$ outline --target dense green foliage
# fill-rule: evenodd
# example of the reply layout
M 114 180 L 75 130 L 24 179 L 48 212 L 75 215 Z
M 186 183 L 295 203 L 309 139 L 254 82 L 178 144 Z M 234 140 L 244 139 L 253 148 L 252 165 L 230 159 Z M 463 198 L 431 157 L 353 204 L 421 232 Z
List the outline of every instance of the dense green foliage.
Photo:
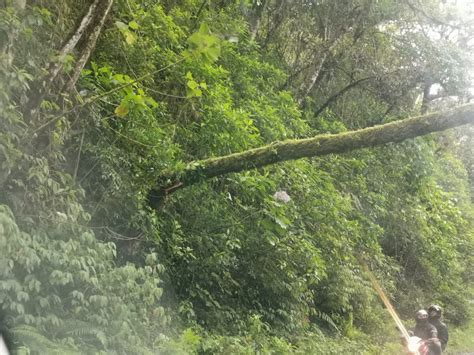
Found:
M 116 0 L 73 92 L 65 88 L 88 41 L 84 39 L 59 63 L 63 67 L 34 114 L 25 109 L 41 91 L 42 83 L 58 61 L 59 49 L 86 13 L 91 1 L 27 1 L 25 9 L 13 0 L 0 5 L 0 299 L 2 327 L 23 353 L 239 353 L 370 353 L 400 351 L 397 345 L 383 345 L 398 338 L 361 266 L 361 259 L 369 264 L 403 317 L 408 320 L 416 309 L 436 301 L 444 307 L 448 323 L 463 324 L 469 320 L 468 289 L 474 278 L 472 186 L 472 131 L 456 130 L 395 144 L 316 159 L 305 159 L 210 179 L 163 197 L 158 210 L 149 207 L 148 194 L 167 172 L 181 172 L 187 162 L 237 152 L 285 139 L 308 137 L 320 133 L 337 133 L 403 118 L 449 103 L 450 96 L 465 101 L 470 84 L 469 27 L 454 31 L 452 36 L 440 36 L 465 20 L 457 9 L 437 1 L 309 1 L 292 3 L 281 1 L 160 1 Z M 435 102 L 430 89 L 437 83 L 444 98 Z

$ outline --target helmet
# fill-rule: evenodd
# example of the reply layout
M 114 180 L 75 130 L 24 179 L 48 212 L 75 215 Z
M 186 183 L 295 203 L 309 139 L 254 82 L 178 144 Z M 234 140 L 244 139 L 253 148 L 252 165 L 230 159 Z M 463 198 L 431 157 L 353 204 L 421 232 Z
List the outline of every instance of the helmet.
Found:
M 420 321 L 424 321 L 428 319 L 428 312 L 426 310 L 422 309 L 420 310 L 418 310 L 415 315 L 415 318 L 417 322 Z
M 442 311 L 441 307 L 433 304 L 428 307 L 429 318 L 432 319 L 437 319 L 441 317 Z

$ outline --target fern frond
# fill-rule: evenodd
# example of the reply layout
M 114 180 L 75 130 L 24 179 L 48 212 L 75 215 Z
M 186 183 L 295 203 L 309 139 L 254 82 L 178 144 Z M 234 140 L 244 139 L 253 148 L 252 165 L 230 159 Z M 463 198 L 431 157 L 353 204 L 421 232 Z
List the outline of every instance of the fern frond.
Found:
M 336 332 L 340 333 L 340 330 L 331 317 L 326 313 L 318 310 L 314 310 L 316 316 L 322 320 L 326 322 L 332 327 L 336 330 Z
M 63 325 L 63 333 L 74 336 L 95 335 L 102 330 L 99 329 L 90 323 L 83 321 L 75 319 L 67 319 L 69 320 L 64 320 Z
M 91 336 L 95 338 L 100 342 L 103 347 L 107 347 L 108 343 L 108 338 L 104 331 L 96 326 L 88 322 L 76 319 L 70 319 L 64 321 L 63 328 L 64 333 L 74 338 L 81 337 Z
M 16 340 L 23 345 L 28 348 L 37 352 L 47 354 L 78 354 L 78 352 L 62 344 L 52 341 L 42 334 L 35 328 L 31 326 L 27 325 L 21 325 L 12 329 L 11 332 Z

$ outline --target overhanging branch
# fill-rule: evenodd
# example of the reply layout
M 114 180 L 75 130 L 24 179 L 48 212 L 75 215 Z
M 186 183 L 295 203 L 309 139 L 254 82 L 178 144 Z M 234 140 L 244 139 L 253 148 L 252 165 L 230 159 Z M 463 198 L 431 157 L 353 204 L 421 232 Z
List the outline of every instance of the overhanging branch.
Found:
M 326 100 L 326 102 L 318 108 L 314 115 L 316 117 L 317 117 L 328 107 L 332 104 L 340 97 L 346 93 L 348 91 L 360 84 L 364 82 L 372 79 L 376 77 L 374 76 L 369 76 L 371 77 L 367 77 L 359 79 L 350 83 L 342 89 L 334 94 Z
M 153 207 L 160 205 L 164 197 L 180 188 L 185 187 L 206 179 L 230 173 L 235 173 L 257 168 L 276 163 L 308 157 L 314 157 L 337 153 L 343 153 L 358 149 L 377 146 L 393 142 L 401 142 L 408 139 L 459 126 L 474 123 L 474 104 L 468 104 L 443 112 L 438 112 L 354 131 L 337 134 L 326 134 L 304 139 L 276 142 L 265 146 L 230 155 L 192 162 L 180 173 L 173 173 L 161 176 L 157 187 L 150 194 L 150 202 Z

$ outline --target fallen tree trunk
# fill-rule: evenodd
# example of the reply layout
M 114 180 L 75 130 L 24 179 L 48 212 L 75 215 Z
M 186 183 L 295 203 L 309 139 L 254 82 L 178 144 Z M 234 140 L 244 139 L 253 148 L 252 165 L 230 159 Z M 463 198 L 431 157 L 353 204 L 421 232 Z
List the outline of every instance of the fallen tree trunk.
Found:
M 186 169 L 180 173 L 175 173 L 164 175 L 159 178 L 157 188 L 152 191 L 149 196 L 150 203 L 152 207 L 160 206 L 164 197 L 180 188 L 191 185 L 203 180 L 230 173 L 235 173 L 257 168 L 276 163 L 308 157 L 322 156 L 327 154 L 348 152 L 353 150 L 381 145 L 393 142 L 400 142 L 404 140 L 455 127 L 462 125 L 474 123 L 474 104 L 468 104 L 443 112 L 438 112 L 354 131 L 337 134 L 326 134 L 304 139 L 276 142 L 265 146 L 225 156 L 206 159 L 189 163 Z

